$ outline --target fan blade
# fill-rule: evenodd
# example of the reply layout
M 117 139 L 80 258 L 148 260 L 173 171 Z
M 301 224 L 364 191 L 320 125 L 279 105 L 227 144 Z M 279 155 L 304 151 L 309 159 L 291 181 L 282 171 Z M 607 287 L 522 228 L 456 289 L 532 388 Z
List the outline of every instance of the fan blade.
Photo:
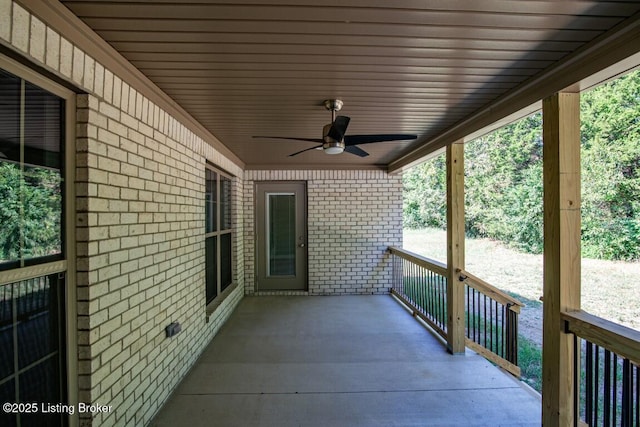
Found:
M 329 130 L 327 135 L 333 139 L 338 142 L 342 141 L 350 120 L 350 118 L 346 116 L 337 116 L 331 126 Z
M 361 157 L 365 157 L 369 156 L 369 153 L 354 145 L 350 146 L 345 146 L 345 150 L 344 151 Z
M 290 137 L 268 136 L 252 136 L 252 138 L 257 138 L 278 139 L 286 140 L 301 141 L 306 141 L 310 142 L 323 143 L 323 139 L 317 138 L 304 138 Z
M 322 144 L 320 145 L 308 148 L 302 150 L 289 155 L 289 157 L 292 157 L 302 153 L 308 151 L 315 149 L 321 148 L 322 146 Z
M 345 136 L 344 141 L 346 146 L 350 146 L 355 145 L 372 143 L 389 141 L 404 140 L 410 140 L 417 139 L 417 135 L 405 134 L 375 134 L 371 135 L 349 135 Z

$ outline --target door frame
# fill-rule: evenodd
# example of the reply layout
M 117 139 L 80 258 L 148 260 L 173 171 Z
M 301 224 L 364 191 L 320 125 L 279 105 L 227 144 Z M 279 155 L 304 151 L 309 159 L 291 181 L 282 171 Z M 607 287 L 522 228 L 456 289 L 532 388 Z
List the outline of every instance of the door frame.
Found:
M 254 184 L 254 252 L 255 260 L 254 271 L 255 275 L 254 284 L 254 290 L 257 292 L 264 291 L 268 292 L 272 291 L 276 292 L 297 291 L 304 292 L 308 291 L 308 225 L 307 181 L 256 181 Z M 266 221 L 265 208 L 260 206 L 260 191 L 270 191 L 266 187 L 283 187 L 282 192 L 290 192 L 291 186 L 299 186 L 302 192 L 301 197 L 296 201 L 301 203 L 302 217 L 295 220 L 302 221 L 299 232 L 302 232 L 302 246 L 297 245 L 296 256 L 302 257 L 304 266 L 296 276 L 302 275 L 303 287 L 289 288 L 285 287 L 277 289 L 275 288 L 267 288 L 259 282 L 261 278 L 260 269 L 261 263 L 266 261 L 266 257 L 262 252 L 264 243 L 260 239 L 261 235 L 260 230 L 260 223 Z M 272 192 L 279 192 L 277 189 Z

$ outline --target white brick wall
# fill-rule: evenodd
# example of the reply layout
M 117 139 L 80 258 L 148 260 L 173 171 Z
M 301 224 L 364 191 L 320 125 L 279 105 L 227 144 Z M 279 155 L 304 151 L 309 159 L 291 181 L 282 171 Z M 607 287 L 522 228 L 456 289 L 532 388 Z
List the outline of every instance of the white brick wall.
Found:
M 77 269 L 76 285 L 78 324 L 78 384 L 80 401 L 113 406 L 113 412 L 79 420 L 85 426 L 143 426 L 149 422 L 241 299 L 244 291 L 242 170 L 200 138 L 109 70 L 12 0 L 0 0 L 0 42 L 86 92 L 77 97 L 76 183 Z M 235 176 L 233 183 L 235 204 L 233 222 L 236 232 L 235 281 L 240 284 L 207 319 L 205 304 L 204 249 L 204 173 L 206 159 Z M 165 338 L 164 328 L 172 321 L 181 322 L 182 332 L 170 339 Z
M 374 294 L 387 293 L 391 285 L 391 274 L 390 259 L 386 251 L 388 246 L 402 246 L 402 184 L 400 175 L 391 175 L 379 170 L 356 170 L 310 171 L 295 170 L 291 171 L 245 171 L 244 203 L 245 207 L 245 285 L 247 294 L 255 293 L 254 207 L 254 182 L 261 181 L 295 180 L 307 182 L 308 212 L 308 294 L 317 295 L 360 294 Z

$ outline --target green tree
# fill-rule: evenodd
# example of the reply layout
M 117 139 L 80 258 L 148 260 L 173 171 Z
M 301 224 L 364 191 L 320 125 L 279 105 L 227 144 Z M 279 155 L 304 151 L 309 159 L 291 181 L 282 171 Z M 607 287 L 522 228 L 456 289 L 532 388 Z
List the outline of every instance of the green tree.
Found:
M 59 171 L 25 166 L 23 172 L 17 164 L 5 162 L 0 162 L 0 227 L 0 260 L 4 261 L 48 255 L 61 251 L 61 181 Z
M 471 236 L 495 238 L 507 242 L 516 247 L 531 252 L 539 252 L 542 248 L 542 220 L 538 216 L 542 211 L 542 176 L 541 161 L 542 155 L 541 114 L 537 113 L 471 142 L 465 147 L 466 177 L 465 191 L 466 195 L 465 203 L 467 212 L 466 231 Z
M 640 70 L 598 87 L 582 96 L 581 106 L 582 182 L 582 232 L 583 256 L 596 258 L 634 260 L 640 258 L 640 178 L 639 174 L 640 156 Z
M 446 227 L 446 181 L 445 158 L 441 155 L 428 162 L 423 163 L 406 172 L 403 176 L 404 200 L 403 206 L 404 210 L 404 227 L 409 228 L 418 228 L 429 227 L 442 228 Z
M 640 71 L 636 71 L 583 94 L 581 102 L 582 187 L 582 240 L 584 256 L 606 259 L 637 260 L 640 256 Z M 466 231 L 469 236 L 496 238 L 527 252 L 539 253 L 543 250 L 542 161 L 542 115 L 537 113 L 466 144 L 465 151 Z M 405 174 L 405 227 L 445 227 L 446 208 L 444 204 L 446 190 L 444 157 L 434 160 L 417 167 Z

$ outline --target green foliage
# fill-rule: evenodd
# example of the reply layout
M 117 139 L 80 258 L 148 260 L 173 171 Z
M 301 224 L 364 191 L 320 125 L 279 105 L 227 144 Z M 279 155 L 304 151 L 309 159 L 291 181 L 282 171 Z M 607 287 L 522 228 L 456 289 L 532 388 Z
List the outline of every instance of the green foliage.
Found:
M 604 259 L 636 260 L 640 258 L 640 70 L 582 94 L 581 102 L 582 186 L 582 234 L 583 256 Z M 541 253 L 543 249 L 542 160 L 542 115 L 537 113 L 468 143 L 465 147 L 466 232 L 471 237 L 488 237 L 503 241 L 525 252 Z M 404 177 L 405 193 L 405 226 L 409 228 L 430 227 L 446 228 L 446 205 L 445 159 L 442 155 L 407 172 Z
M 587 257 L 610 259 L 634 260 L 640 258 L 640 70 L 597 88 L 584 96 L 581 105 L 582 126 L 581 130 L 582 156 L 582 231 L 583 255 Z
M 58 171 L 25 166 L 23 173 L 18 165 L 12 163 L 0 162 L 0 227 L 0 261 L 13 260 L 24 258 L 30 258 L 60 252 L 61 248 L 61 179 Z
M 466 232 L 473 237 L 489 237 L 504 241 L 520 249 L 533 253 L 542 251 L 542 160 L 541 114 L 538 113 L 475 140 L 466 145 L 465 150 L 466 175 L 465 180 Z
M 429 227 L 444 228 L 446 224 L 446 173 L 444 159 L 441 155 L 432 161 L 426 162 L 413 168 L 404 174 L 403 178 L 404 194 L 404 227 L 409 228 L 420 228 Z

